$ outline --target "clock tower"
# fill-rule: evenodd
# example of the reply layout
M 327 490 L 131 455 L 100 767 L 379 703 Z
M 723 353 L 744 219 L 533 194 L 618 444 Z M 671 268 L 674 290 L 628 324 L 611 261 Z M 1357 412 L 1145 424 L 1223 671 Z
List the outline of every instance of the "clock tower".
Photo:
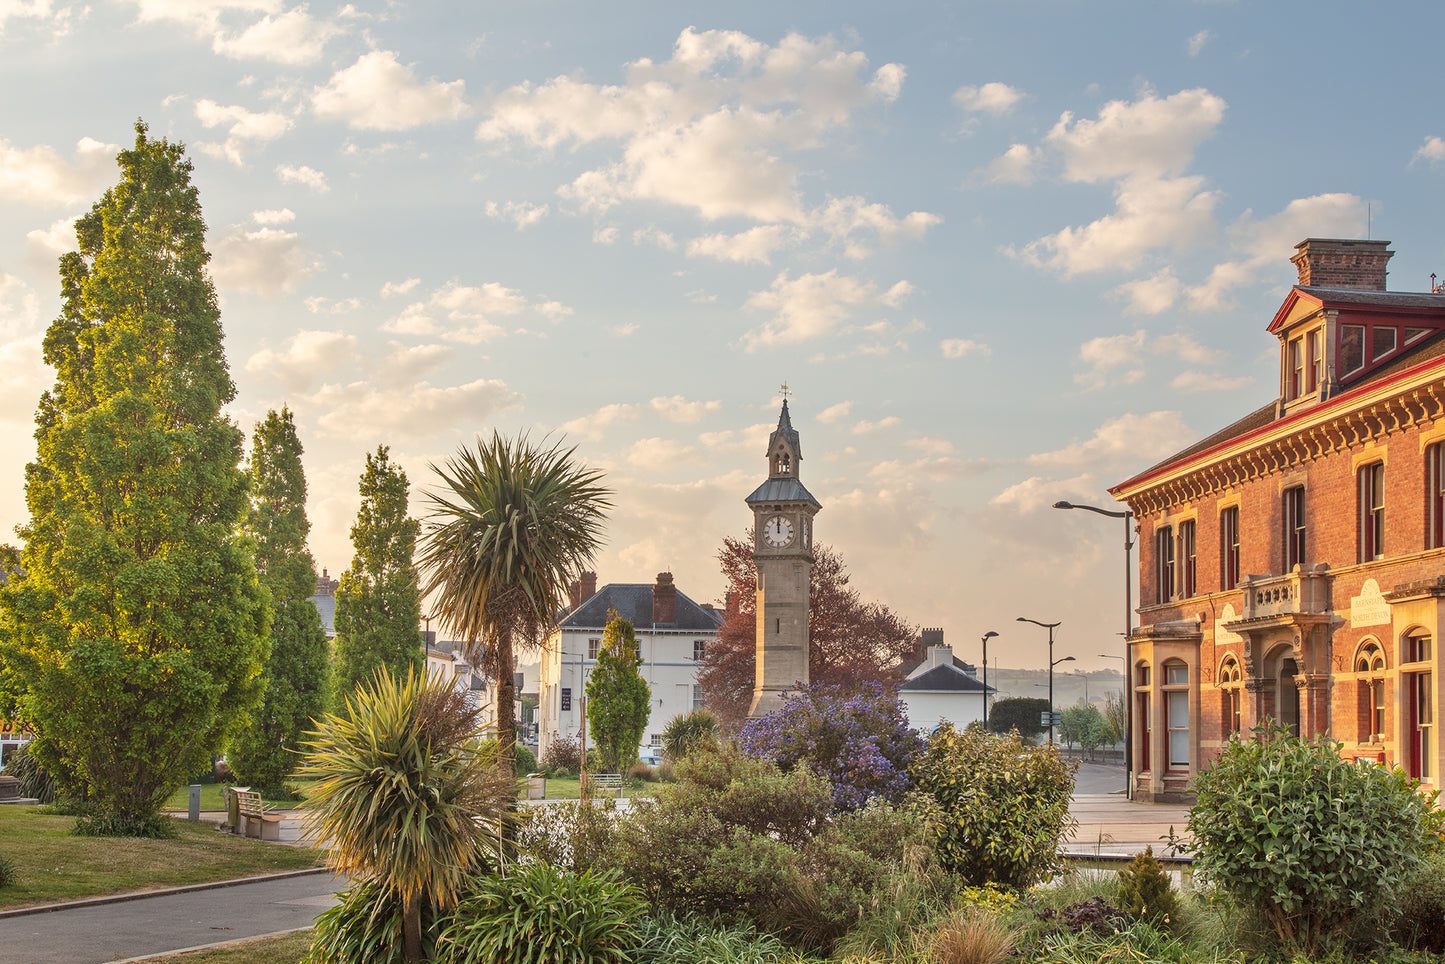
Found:
M 782 705 L 782 694 L 798 682 L 809 682 L 809 596 L 813 538 L 813 517 L 822 507 L 799 480 L 801 452 L 798 432 L 792 427 L 785 396 L 778 424 L 768 441 L 768 478 L 745 500 L 754 512 L 754 559 L 757 571 L 756 628 L 756 677 L 749 718 L 761 717 Z

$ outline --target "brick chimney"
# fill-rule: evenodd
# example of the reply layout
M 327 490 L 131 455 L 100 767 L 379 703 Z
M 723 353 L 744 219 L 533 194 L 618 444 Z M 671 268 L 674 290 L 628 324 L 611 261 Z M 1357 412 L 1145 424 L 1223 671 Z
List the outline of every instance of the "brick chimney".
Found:
M 1387 263 L 1395 252 L 1387 250 L 1389 241 L 1328 239 L 1309 238 L 1296 245 L 1298 253 L 1291 258 L 1298 270 L 1298 285 L 1385 291 L 1386 287 Z
M 597 592 L 597 574 L 594 570 L 581 573 L 579 591 L 579 598 L 578 605 L 587 601 Z
M 669 571 L 657 574 L 653 592 L 653 622 L 659 624 L 670 624 L 676 622 L 676 591 L 673 581 L 673 576 Z
M 580 594 L 581 592 L 581 586 L 580 581 L 574 580 L 569 587 L 569 601 L 568 612 L 574 611 L 580 606 L 581 602 Z

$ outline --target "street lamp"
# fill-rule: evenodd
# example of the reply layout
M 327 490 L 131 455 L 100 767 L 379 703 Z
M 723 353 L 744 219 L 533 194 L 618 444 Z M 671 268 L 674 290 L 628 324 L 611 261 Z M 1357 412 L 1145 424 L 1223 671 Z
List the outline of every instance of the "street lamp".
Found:
M 1125 596 L 1126 600 L 1124 630 L 1124 702 L 1126 718 L 1125 751 L 1126 775 L 1126 799 L 1133 799 L 1132 763 L 1132 739 L 1133 735 L 1132 714 L 1133 698 L 1129 660 L 1129 650 L 1132 627 L 1132 579 L 1130 554 L 1133 544 L 1133 518 L 1131 510 L 1107 510 L 1095 506 L 1075 504 L 1065 501 L 1058 501 L 1053 507 L 1059 509 L 1081 509 L 1105 516 L 1124 520 L 1125 532 L 1124 548 L 1125 556 Z
M 983 696 L 984 704 L 984 714 L 983 719 L 984 729 L 987 730 L 988 720 L 988 672 L 988 661 L 987 652 L 988 640 L 999 635 L 996 631 L 987 631 L 982 638 L 982 659 L 984 692 Z
M 1050 720 L 1049 729 L 1049 743 L 1054 744 L 1054 730 L 1053 721 L 1054 705 L 1053 672 L 1054 667 L 1060 663 L 1075 660 L 1071 655 L 1056 660 L 1052 658 L 1054 642 L 1053 630 L 1059 626 L 1062 622 L 1046 623 L 1024 617 L 1018 617 L 1017 621 L 1031 623 L 1047 629 L 1049 634 L 1048 644 L 1049 650 L 1048 696 Z

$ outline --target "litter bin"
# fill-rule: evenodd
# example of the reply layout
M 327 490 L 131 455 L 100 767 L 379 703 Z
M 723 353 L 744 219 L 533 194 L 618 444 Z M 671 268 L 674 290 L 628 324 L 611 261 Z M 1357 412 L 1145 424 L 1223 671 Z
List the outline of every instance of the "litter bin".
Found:
M 536 800 L 545 799 L 546 793 L 546 774 L 542 772 L 537 773 L 531 773 L 527 775 L 527 799 L 532 800 Z
M 227 787 L 225 792 L 227 813 L 227 824 L 231 833 L 240 833 L 239 793 L 249 790 L 249 787 Z

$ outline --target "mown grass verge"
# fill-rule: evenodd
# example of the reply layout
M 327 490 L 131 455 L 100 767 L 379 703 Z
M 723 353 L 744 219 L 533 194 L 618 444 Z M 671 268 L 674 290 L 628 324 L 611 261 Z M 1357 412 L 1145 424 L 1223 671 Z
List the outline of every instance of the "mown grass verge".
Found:
M 274 937 L 263 937 L 230 943 L 221 947 L 148 959 L 148 964 L 297 964 L 301 957 L 310 947 L 313 932 L 308 929 Z

